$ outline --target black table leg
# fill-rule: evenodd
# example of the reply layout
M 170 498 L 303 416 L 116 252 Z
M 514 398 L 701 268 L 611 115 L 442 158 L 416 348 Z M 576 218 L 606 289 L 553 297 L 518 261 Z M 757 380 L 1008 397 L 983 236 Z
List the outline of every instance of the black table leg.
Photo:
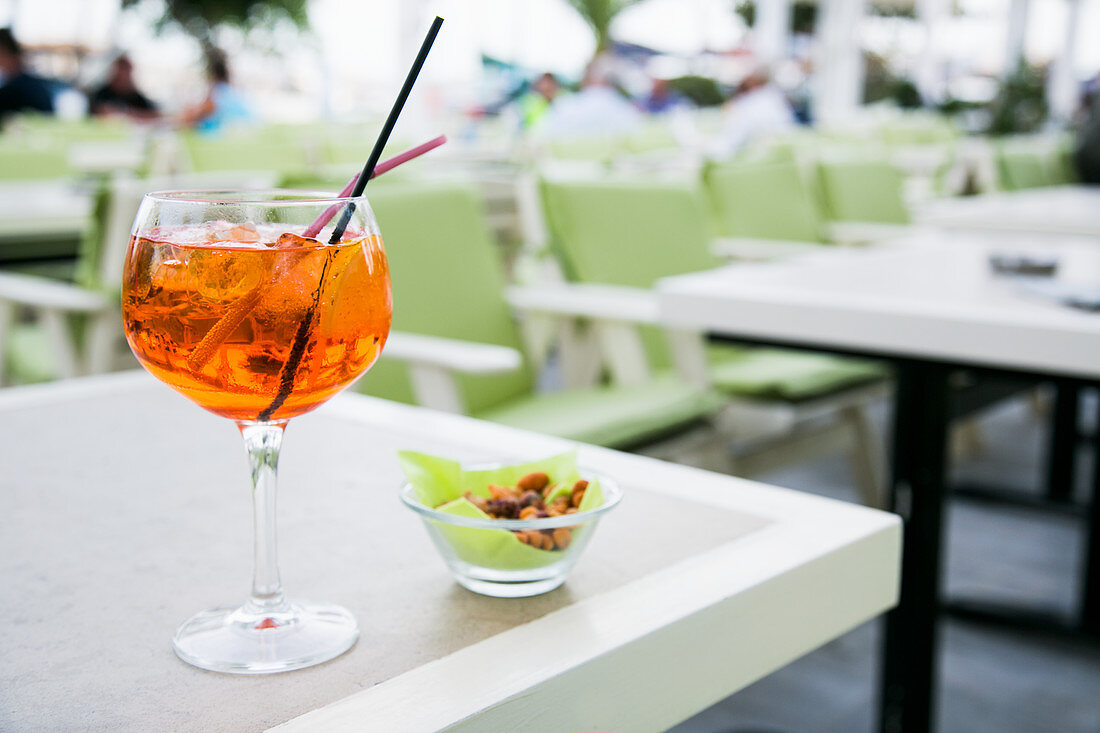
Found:
M 1077 442 L 1078 406 L 1078 390 L 1075 384 L 1060 382 L 1055 387 L 1056 393 L 1047 456 L 1047 498 L 1052 501 L 1067 502 L 1072 499 Z
M 1086 551 L 1083 572 L 1082 584 L 1083 592 L 1082 597 L 1080 626 L 1083 632 L 1095 636 L 1100 636 L 1100 535 L 1100 478 L 1100 402 L 1097 404 L 1097 426 L 1093 436 L 1093 467 L 1092 496 L 1089 497 L 1085 531 Z
M 936 625 L 939 602 L 943 513 L 945 493 L 945 442 L 948 416 L 947 395 L 947 367 L 931 363 L 906 361 L 897 363 L 894 421 L 892 507 L 905 520 L 899 605 L 886 616 L 881 686 L 881 730 L 885 733 L 926 733 L 932 726 L 936 677 L 937 643 Z

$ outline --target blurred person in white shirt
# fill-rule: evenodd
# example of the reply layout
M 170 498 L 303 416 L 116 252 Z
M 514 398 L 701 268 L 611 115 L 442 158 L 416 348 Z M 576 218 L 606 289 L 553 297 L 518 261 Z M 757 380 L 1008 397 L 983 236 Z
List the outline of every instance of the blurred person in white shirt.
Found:
M 613 87 L 608 63 L 598 56 L 587 68 L 580 90 L 574 94 L 556 96 L 537 126 L 536 134 L 545 139 L 561 139 L 597 136 L 615 136 L 628 134 L 641 126 L 643 116 L 640 110 Z
M 758 69 L 744 79 L 725 111 L 722 128 L 712 143 L 710 153 L 713 158 L 727 158 L 734 155 L 755 139 L 791 128 L 797 124 L 794 112 L 784 93 L 771 82 L 766 72 Z

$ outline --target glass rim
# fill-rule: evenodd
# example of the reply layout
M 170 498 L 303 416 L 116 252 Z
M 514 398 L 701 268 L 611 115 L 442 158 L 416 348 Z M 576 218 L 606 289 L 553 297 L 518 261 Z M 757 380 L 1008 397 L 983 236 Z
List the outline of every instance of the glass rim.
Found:
M 486 519 L 442 512 L 420 503 L 411 482 L 403 482 L 399 491 L 399 497 L 404 504 L 419 514 L 425 519 L 456 526 L 479 529 L 500 529 L 513 530 L 536 529 L 550 529 L 580 525 L 598 518 L 619 504 L 624 494 L 617 483 L 606 475 L 582 470 L 582 477 L 599 480 L 601 489 L 604 493 L 604 501 L 600 506 L 581 512 L 553 517 L 547 517 L 527 519 Z
M 305 205 L 328 206 L 335 204 L 358 203 L 369 203 L 365 193 L 358 196 L 337 196 L 330 192 L 306 189 L 282 188 L 216 188 L 167 189 L 148 192 L 143 195 L 145 199 L 168 203 L 214 205 L 241 205 L 286 206 Z

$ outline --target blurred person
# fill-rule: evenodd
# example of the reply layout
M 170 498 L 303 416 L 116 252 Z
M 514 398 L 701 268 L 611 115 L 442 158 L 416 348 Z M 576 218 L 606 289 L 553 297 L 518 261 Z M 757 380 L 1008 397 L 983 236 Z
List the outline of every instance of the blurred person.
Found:
M 642 112 L 612 86 L 610 74 L 606 64 L 598 57 L 588 65 L 579 91 L 574 94 L 557 96 L 544 116 L 539 127 L 539 134 L 546 139 L 559 139 L 592 136 L 607 136 L 628 134 L 638 128 L 642 121 Z
M 797 123 L 794 111 L 783 93 L 773 85 L 765 72 L 759 70 L 750 74 L 742 82 L 725 111 L 722 129 L 713 143 L 711 153 L 714 158 L 729 158 L 757 138 L 793 127 Z
M 1100 184 L 1100 75 L 1097 75 L 1086 87 L 1082 100 L 1081 122 L 1077 134 L 1073 157 L 1074 166 L 1082 182 L 1088 184 Z
M 549 71 L 539 76 L 533 83 L 530 91 L 522 97 L 519 104 L 520 108 L 522 126 L 526 129 L 530 129 L 536 126 L 545 116 L 554 100 L 561 94 L 561 87 L 556 77 Z
M 661 114 L 692 106 L 689 100 L 671 86 L 669 80 L 661 78 L 654 78 L 650 92 L 643 100 L 642 107 L 646 112 L 653 114 Z
M 89 95 L 89 111 L 94 116 L 103 116 L 122 115 L 138 119 L 149 119 L 157 117 L 159 113 L 155 104 L 144 95 L 137 87 L 133 77 L 133 64 L 126 54 L 121 54 L 111 64 L 106 82 Z
M 229 68 L 223 52 L 214 49 L 207 52 L 207 74 L 210 86 L 206 96 L 200 103 L 184 111 L 180 119 L 182 124 L 206 133 L 215 133 L 234 125 L 251 123 L 255 119 L 251 107 L 245 98 L 231 83 Z
M 55 110 L 54 103 L 54 94 L 60 83 L 29 73 L 26 68 L 23 48 L 15 38 L 10 28 L 0 28 L 0 90 L 0 116 L 15 112 L 30 111 L 53 114 Z

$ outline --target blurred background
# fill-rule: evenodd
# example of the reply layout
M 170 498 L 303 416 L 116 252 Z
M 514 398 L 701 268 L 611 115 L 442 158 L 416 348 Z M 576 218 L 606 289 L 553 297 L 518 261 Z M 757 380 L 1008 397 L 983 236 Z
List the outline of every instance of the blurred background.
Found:
M 552 72 L 565 85 L 577 84 L 601 43 L 619 63 L 619 84 L 635 99 L 645 98 L 655 80 L 666 80 L 698 106 L 717 106 L 758 65 L 768 64 L 779 87 L 789 94 L 811 97 L 806 88 L 836 83 L 836 93 L 802 100 L 813 119 L 836 119 L 863 103 L 892 102 L 900 106 L 983 112 L 966 116 L 967 128 L 983 129 L 994 123 L 990 106 L 1015 81 L 1026 101 L 1043 109 L 1018 124 L 1035 130 L 1050 120 L 1069 121 L 1077 107 L 1082 84 L 1100 71 L 1100 46 L 1089 41 L 1087 29 L 1100 27 L 1100 4 L 1094 0 L 873 0 L 827 3 L 787 0 L 758 4 L 748 0 L 577 0 L 411 0 L 407 2 L 318 0 L 234 1 L 218 3 L 152 0 L 11 0 L 0 4 L 0 23 L 12 27 L 36 71 L 80 91 L 104 82 L 113 59 L 124 51 L 133 62 L 135 82 L 166 113 L 179 112 L 202 97 L 204 45 L 217 45 L 231 59 L 236 83 L 248 92 L 261 119 L 279 122 L 350 119 L 385 113 L 398 80 L 433 13 L 449 20 L 419 87 L 419 103 L 404 119 L 409 126 L 486 111 L 495 115 L 504 98 L 539 72 Z M 75 102 L 63 114 L 80 115 Z
M 706 389 L 672 370 L 700 345 L 651 323 L 634 335 L 574 295 L 523 292 L 522 287 L 595 283 L 651 289 L 659 278 L 721 265 L 870 248 L 929 224 L 944 205 L 1030 194 L 1032 221 L 1014 234 L 985 220 L 982 248 L 1030 252 L 1022 267 L 1057 269 L 1060 236 L 1072 234 L 1074 247 L 1100 248 L 1100 42 L 1100 0 L 127 0 L 0 0 L 0 388 L 137 367 L 122 337 L 118 305 L 123 253 L 141 196 L 157 188 L 291 186 L 336 191 L 362 166 L 434 14 L 447 20 L 388 146 L 387 156 L 445 133 L 447 144 L 381 178 L 368 189 L 392 259 L 396 330 L 463 342 L 420 358 L 437 371 L 453 355 L 464 370 L 428 390 L 394 348 L 356 387 L 363 391 L 619 449 L 632 450 L 873 506 L 884 507 L 892 377 L 881 363 L 783 350 L 710 344 L 695 364 L 710 370 Z M 1059 468 L 1089 461 L 1083 437 L 1095 434 L 1096 390 L 1057 394 L 1052 383 L 986 380 L 964 371 L 952 375 L 952 394 L 964 395 L 950 431 L 951 483 L 1015 487 L 994 501 L 952 504 L 948 526 L 947 591 L 1076 612 L 1089 472 Z M 942 731 L 1100 731 L 1100 659 L 1094 638 L 955 621 L 945 625 L 938 723 Z M 846 731 L 871 729 L 875 716 L 878 624 L 871 622 L 683 724 L 682 733 L 741 730 Z M 1098 284 L 1100 272 L 1068 274 Z M 1050 416 L 1070 413 L 1052 433 Z

